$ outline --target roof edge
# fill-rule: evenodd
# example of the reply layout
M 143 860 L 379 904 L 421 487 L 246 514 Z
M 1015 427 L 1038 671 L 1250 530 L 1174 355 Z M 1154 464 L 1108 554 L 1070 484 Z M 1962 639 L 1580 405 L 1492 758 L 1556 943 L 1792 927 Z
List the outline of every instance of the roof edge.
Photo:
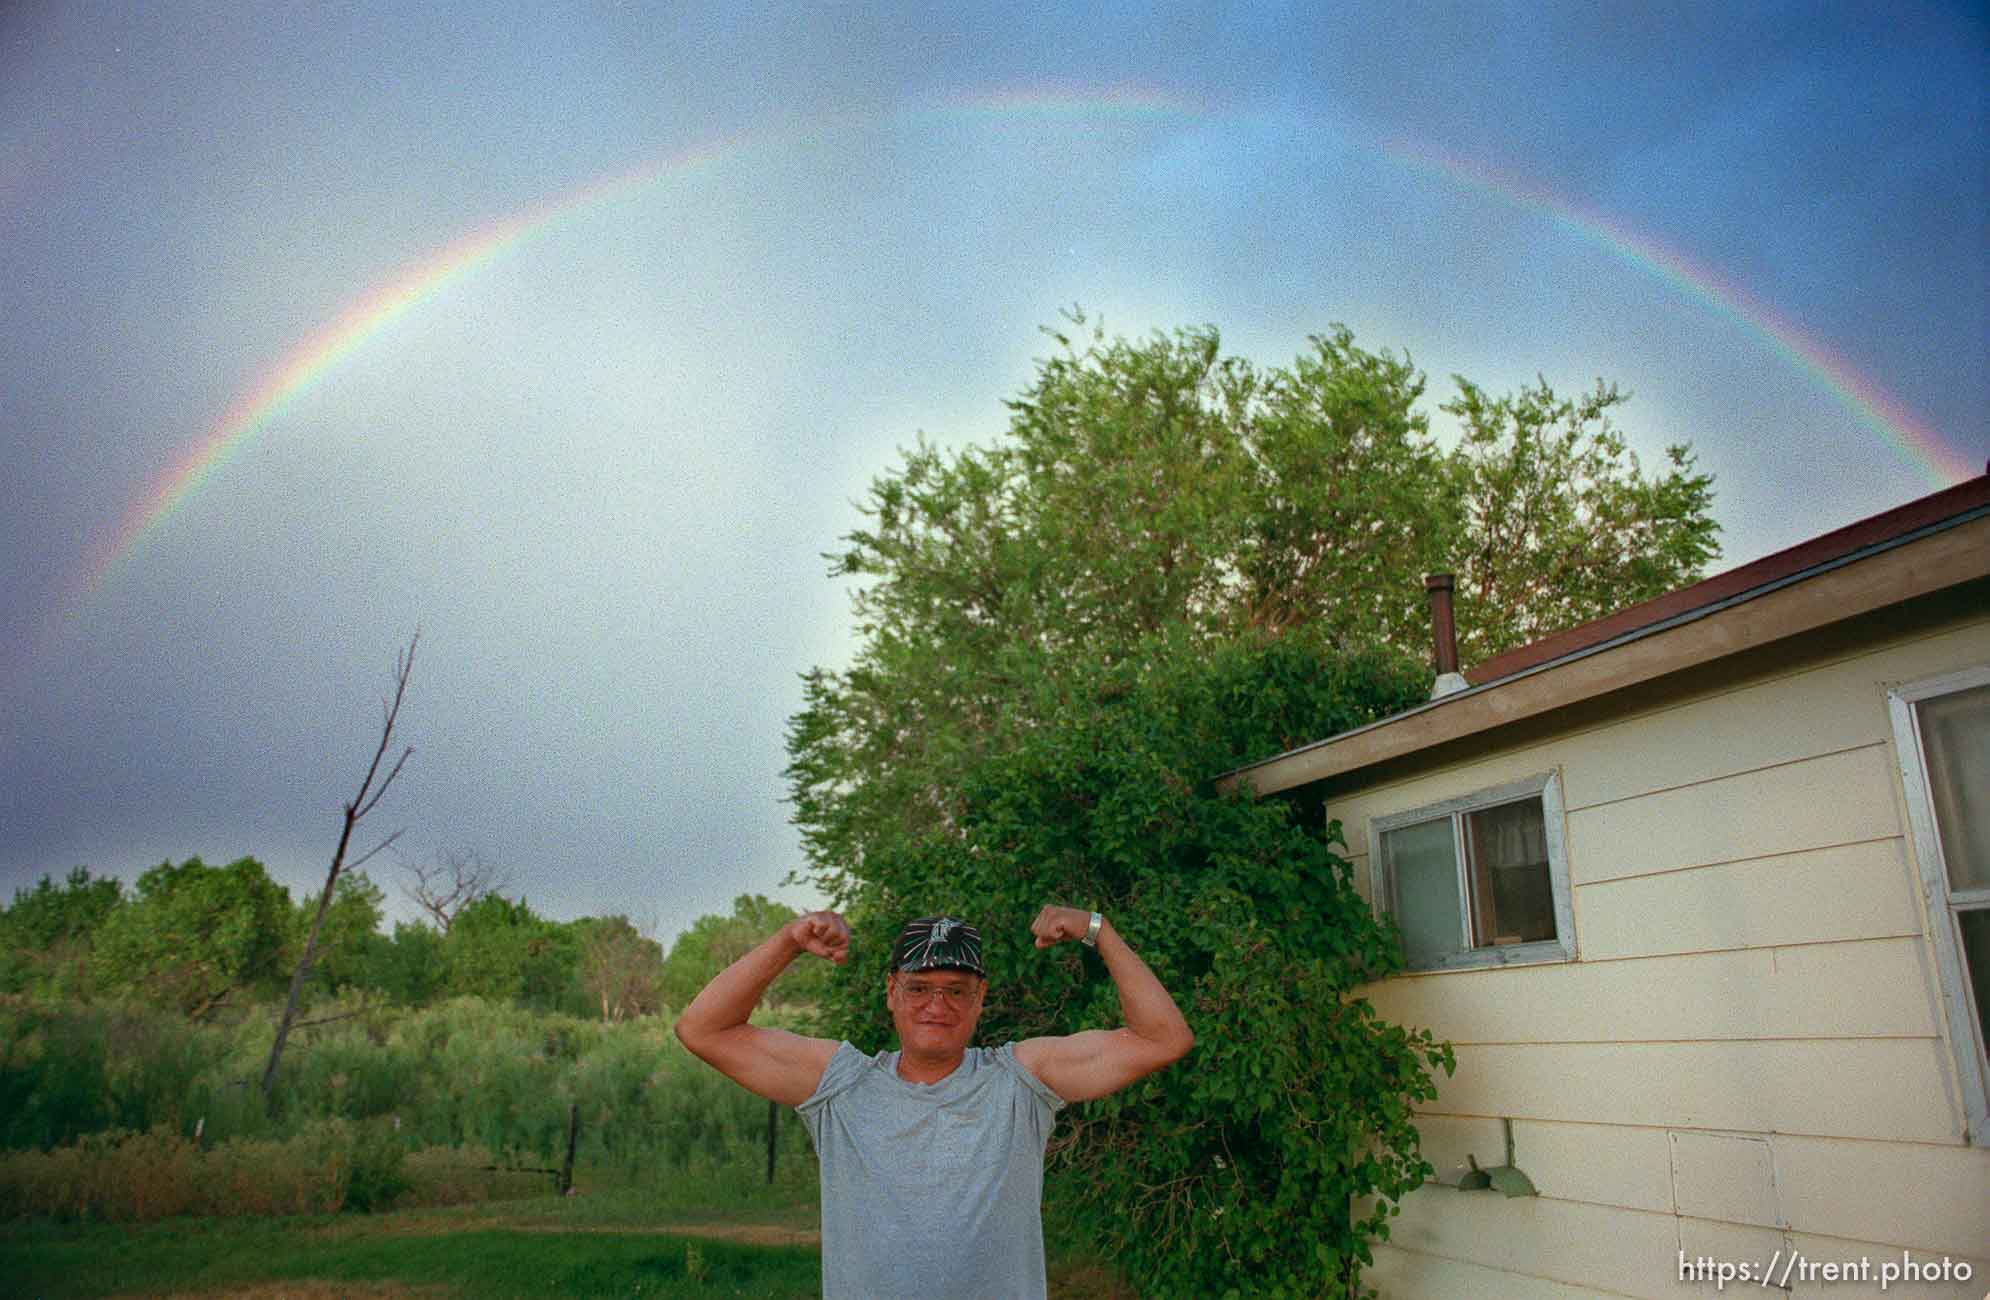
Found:
M 1471 701 L 1510 683 L 1678 628 L 1853 564 L 1990 516 L 1990 474 L 1986 474 L 1599 620 L 1554 635 L 1478 665 L 1467 675 L 1470 688 L 1226 772 L 1216 778 L 1220 788 L 1229 788 L 1242 779 L 1353 739 Z M 1270 782 L 1265 794 L 1305 781 Z M 1482 676 L 1487 668 L 1501 669 L 1498 676 Z
M 1465 678 L 1475 686 L 1505 679 L 1527 668 L 1563 658 L 1577 650 L 1619 638 L 1628 633 L 1672 619 L 1696 609 L 1726 602 L 1738 595 L 1767 587 L 1794 575 L 1818 571 L 1827 564 L 1961 516 L 1990 504 L 1990 471 L 1977 477 L 1832 531 L 1591 622 L 1553 634 L 1484 661 L 1464 671 Z

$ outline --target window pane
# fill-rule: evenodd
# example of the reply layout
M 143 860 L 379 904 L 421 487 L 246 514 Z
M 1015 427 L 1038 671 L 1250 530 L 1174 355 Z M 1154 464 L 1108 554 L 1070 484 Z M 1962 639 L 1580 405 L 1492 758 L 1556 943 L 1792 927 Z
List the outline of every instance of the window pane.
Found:
M 1407 959 L 1412 966 L 1427 965 L 1464 947 L 1454 833 L 1448 817 L 1385 832 L 1381 843 L 1394 882 L 1396 919 L 1401 927 Z
M 1962 947 L 1966 976 L 1974 995 L 1977 1018 L 1978 1043 L 1984 1043 L 1986 1038 L 1983 1017 L 1990 1004 L 1990 909 L 1977 909 L 1957 913 L 1957 920 L 1962 936 Z
M 1473 812 L 1466 817 L 1467 841 L 1471 859 L 1472 903 L 1475 946 L 1495 946 L 1557 938 L 1543 810 L 1538 798 Z
M 1918 708 L 1932 803 L 1951 889 L 1958 890 L 1990 887 L 1990 684 L 1922 701 Z

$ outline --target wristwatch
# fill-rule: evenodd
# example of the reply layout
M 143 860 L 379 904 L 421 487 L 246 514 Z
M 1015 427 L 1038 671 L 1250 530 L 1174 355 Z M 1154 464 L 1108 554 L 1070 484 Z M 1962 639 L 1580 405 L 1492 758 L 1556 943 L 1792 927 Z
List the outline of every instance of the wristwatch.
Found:
M 1102 913 L 1093 910 L 1087 930 L 1080 941 L 1087 947 L 1096 947 L 1098 938 L 1103 922 Z

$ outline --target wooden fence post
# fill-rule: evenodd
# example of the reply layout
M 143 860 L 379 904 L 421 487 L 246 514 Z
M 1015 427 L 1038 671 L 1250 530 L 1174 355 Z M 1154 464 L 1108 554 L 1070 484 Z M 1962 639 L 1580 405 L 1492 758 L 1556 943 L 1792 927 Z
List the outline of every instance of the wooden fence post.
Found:
M 559 1192 L 563 1195 L 571 1194 L 573 1184 L 573 1169 L 580 1126 L 579 1109 L 577 1102 L 571 1104 L 567 1140 L 567 1146 L 564 1164 L 559 1176 Z

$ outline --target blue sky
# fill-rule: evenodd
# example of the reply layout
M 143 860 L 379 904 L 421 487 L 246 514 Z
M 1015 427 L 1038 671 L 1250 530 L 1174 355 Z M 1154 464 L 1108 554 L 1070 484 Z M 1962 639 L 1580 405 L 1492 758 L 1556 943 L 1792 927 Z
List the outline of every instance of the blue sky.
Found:
M 298 893 L 321 877 L 399 645 L 424 630 L 404 729 L 418 752 L 373 824 L 417 860 L 451 848 L 504 864 L 532 906 L 559 918 L 619 911 L 669 934 L 745 890 L 809 898 L 779 882 L 801 860 L 781 802 L 782 732 L 804 670 L 850 653 L 846 599 L 819 557 L 859 520 L 852 503 L 919 433 L 948 444 L 993 440 L 1060 310 L 1079 303 L 1122 334 L 1213 323 L 1231 350 L 1277 365 L 1335 321 L 1427 370 L 1435 426 L 1454 373 L 1503 391 L 1539 376 L 1570 390 L 1606 377 L 1636 394 L 1620 425 L 1647 460 L 1686 440 L 1716 478 L 1727 565 L 1934 491 L 1989 458 L 1988 28 L 1979 6 L 1737 3 L 1160 6 L 320 5 L 19 3 L 0 8 L 0 448 L 14 505 L 0 519 L 0 894 L 79 864 L 128 878 L 166 858 L 257 856 Z M 353 303 L 463 239 L 632 168 L 662 165 L 656 181 L 578 205 L 417 299 L 257 429 L 92 590 L 82 580 L 133 507 L 259 378 Z M 1847 385 L 1894 403 L 1919 444 L 1846 397 Z M 1820 372 L 1787 350 L 1792 330 L 1837 369 Z

